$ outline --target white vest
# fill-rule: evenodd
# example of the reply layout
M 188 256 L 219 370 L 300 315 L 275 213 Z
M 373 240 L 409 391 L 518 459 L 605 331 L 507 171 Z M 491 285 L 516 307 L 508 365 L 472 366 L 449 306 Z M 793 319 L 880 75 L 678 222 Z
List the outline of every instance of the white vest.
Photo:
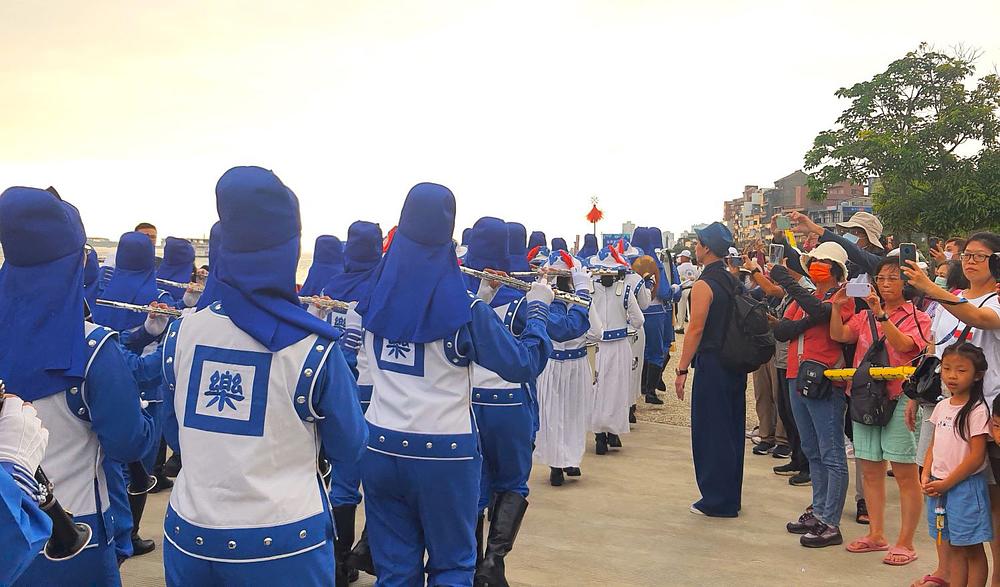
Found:
M 472 401 L 473 405 L 490 406 L 514 406 L 524 404 L 525 398 L 521 384 L 508 382 L 494 372 L 478 364 L 472 364 Z M 523 297 L 509 303 L 493 308 L 507 329 L 513 334 L 513 319 L 524 299 Z
M 114 527 L 109 508 L 108 486 L 102 465 L 104 457 L 97 434 L 91 428 L 86 376 L 98 352 L 112 338 L 113 330 L 85 321 L 84 326 L 90 356 L 86 366 L 85 377 L 82 385 L 37 400 L 32 403 L 49 434 L 49 442 L 41 466 L 54 487 L 54 492 L 63 508 L 73 513 L 76 521 L 89 523 L 95 531 L 88 548 L 99 545 L 98 528 L 93 524 L 100 508 L 108 535 L 104 537 L 105 543 L 110 543 L 114 536 L 109 531 Z
M 603 330 L 597 333 L 593 333 L 594 337 L 602 341 L 624 340 L 627 334 L 628 325 L 634 329 L 639 327 L 643 324 L 642 314 L 635 296 L 636 283 L 627 276 L 625 280 L 617 281 L 609 287 L 602 286 L 599 281 L 595 283 L 595 287 L 590 308 L 591 324 L 603 324 Z
M 356 360 L 356 368 L 358 372 L 357 382 L 359 390 L 359 400 L 363 409 L 367 409 L 371 399 L 373 383 L 369 367 L 367 354 L 362 350 L 357 351 Z M 340 329 L 355 328 L 361 332 L 363 339 L 366 333 L 361 326 L 361 316 L 355 311 L 355 303 L 346 310 L 334 310 L 329 313 L 328 320 L 331 324 Z
M 327 538 L 325 528 L 330 525 L 323 493 L 317 480 L 317 461 L 320 443 L 315 423 L 319 417 L 312 409 L 313 386 L 333 344 L 314 335 L 273 353 L 231 322 L 218 302 L 170 325 L 164 349 L 164 378 L 173 395 L 184 465 L 172 490 L 164 537 L 190 556 L 211 560 L 249 561 L 261 558 L 280 558 L 322 546 Z

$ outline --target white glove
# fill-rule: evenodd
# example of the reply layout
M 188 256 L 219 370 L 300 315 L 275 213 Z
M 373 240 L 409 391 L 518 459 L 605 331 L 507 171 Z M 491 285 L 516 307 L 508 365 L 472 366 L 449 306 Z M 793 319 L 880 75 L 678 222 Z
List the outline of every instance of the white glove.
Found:
M 680 290 L 680 286 L 677 284 L 672 284 L 671 287 L 671 291 L 675 294 L 677 294 Z
M 490 286 L 490 282 L 488 280 L 482 279 L 476 294 L 479 299 L 489 304 L 497 294 L 498 290 Z
M 186 307 L 196 307 L 198 303 L 203 292 L 201 291 L 196 292 L 188 290 L 183 295 L 183 302 Z
M 144 328 L 149 335 L 154 337 L 158 337 L 163 333 L 167 326 L 169 321 L 169 316 L 162 314 L 148 314 L 144 323 Z
M 591 278 L 588 272 L 583 267 L 575 266 L 571 269 L 571 275 L 573 282 L 575 291 L 590 291 Z
M 43 426 L 34 407 L 15 396 L 7 395 L 4 399 L 2 410 L 0 410 L 0 460 L 13 463 L 33 474 L 40 464 L 44 455 L 50 433 Z
M 535 301 L 540 301 L 548 305 L 554 300 L 554 293 L 551 287 L 546 283 L 537 281 L 531 284 L 531 289 L 527 292 L 525 297 L 529 303 Z

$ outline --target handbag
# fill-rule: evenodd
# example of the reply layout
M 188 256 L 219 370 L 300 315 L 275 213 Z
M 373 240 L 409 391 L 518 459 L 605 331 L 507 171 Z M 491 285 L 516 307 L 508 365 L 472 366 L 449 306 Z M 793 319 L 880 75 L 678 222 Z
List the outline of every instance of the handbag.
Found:
M 890 398 L 887 388 L 888 381 L 872 379 L 869 369 L 873 367 L 890 367 L 885 335 L 878 337 L 874 316 L 872 312 L 868 310 L 868 319 L 873 341 L 858 365 L 851 383 L 850 418 L 855 422 L 871 426 L 886 426 L 891 420 L 898 401 Z M 908 316 L 904 315 L 894 326 L 898 327 Z
M 825 376 L 825 371 L 832 367 L 813 359 L 802 360 L 802 355 L 804 351 L 804 333 L 798 337 L 798 347 L 799 367 L 796 379 L 796 389 L 803 397 L 816 400 L 824 400 L 831 396 L 834 386 L 833 381 Z M 838 368 L 844 359 L 840 358 L 837 366 L 831 368 Z

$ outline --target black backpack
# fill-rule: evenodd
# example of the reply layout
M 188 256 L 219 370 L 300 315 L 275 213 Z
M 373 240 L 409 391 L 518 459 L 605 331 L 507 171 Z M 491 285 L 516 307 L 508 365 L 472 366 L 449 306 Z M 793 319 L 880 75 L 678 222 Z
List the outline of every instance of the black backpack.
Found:
M 738 293 L 738 285 L 734 277 L 727 273 L 723 287 L 730 295 L 730 310 L 726 320 L 720 355 L 720 360 L 727 369 L 743 373 L 751 373 L 770 360 L 775 352 L 775 341 L 767 318 L 768 312 L 767 305 L 743 293 Z
M 890 367 L 885 335 L 878 337 L 873 313 L 868 310 L 868 320 L 872 335 L 872 343 L 857 368 L 851 382 L 850 416 L 852 421 L 871 426 L 887 426 L 892 419 L 898 400 L 890 400 L 887 388 L 888 381 L 872 379 L 869 369 L 873 367 Z M 894 324 L 898 327 L 909 315 L 905 316 Z

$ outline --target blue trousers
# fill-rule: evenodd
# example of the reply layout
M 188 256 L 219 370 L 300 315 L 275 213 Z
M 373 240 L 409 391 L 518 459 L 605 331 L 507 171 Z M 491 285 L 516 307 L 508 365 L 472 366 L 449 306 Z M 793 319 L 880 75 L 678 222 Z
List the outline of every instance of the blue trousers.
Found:
M 512 490 L 527 498 L 529 491 L 527 485 L 532 466 L 533 441 L 535 428 L 533 416 L 534 408 L 530 403 L 525 402 L 517 406 L 490 406 L 473 404 L 473 409 L 480 434 L 480 444 L 483 456 L 479 501 L 479 511 L 486 508 L 495 494 Z
M 150 448 L 140 459 L 149 474 L 153 473 L 160 444 L 162 435 L 163 416 L 162 413 L 162 402 L 156 402 L 154 403 L 149 403 L 145 410 L 151 417 L 152 425 L 152 437 L 156 439 L 152 444 Z
M 664 364 L 664 359 L 670 344 L 665 340 L 665 328 L 670 329 L 672 335 L 672 327 L 667 319 L 668 315 L 662 312 L 644 314 L 644 322 L 643 327 L 645 335 L 644 360 L 646 362 L 652 363 L 661 368 Z
M 20 587 L 54 586 L 65 587 L 90 587 L 94 586 L 105 587 L 116 587 L 122 585 L 114 545 L 102 544 L 100 540 L 98 546 L 87 548 L 72 558 L 58 562 L 49 561 L 42 554 L 37 557 L 13 585 Z M 92 528 L 96 536 L 102 529 Z
M 423 586 L 425 573 L 427 586 L 472 586 L 476 564 L 476 547 L 477 501 L 482 460 L 479 456 L 465 460 L 425 460 L 396 456 L 368 450 L 362 459 L 362 478 L 365 489 L 365 507 L 368 536 L 380 587 Z M 427 554 L 426 568 L 424 561 L 425 550 Z
M 118 558 L 127 558 L 132 556 L 133 552 L 131 540 L 131 532 L 134 524 L 126 490 L 127 480 L 125 465 L 105 458 L 102 465 L 108 485 L 109 503 L 109 508 L 113 521 L 113 527 L 109 529 L 109 533 L 113 534 L 114 550 Z
M 812 485 L 814 516 L 828 525 L 839 527 L 846 499 L 849 478 L 844 431 L 846 407 L 846 397 L 843 391 L 835 388 L 830 397 L 822 400 L 806 398 L 796 391 L 795 379 L 789 379 L 791 406 L 799 436 L 803 453 L 809 462 Z
M 349 505 L 357 505 L 361 503 L 362 496 L 360 491 L 361 481 L 361 468 L 360 461 L 350 463 L 337 462 L 332 464 L 331 484 L 329 495 L 331 507 L 337 507 Z M 360 403 L 364 414 L 367 410 L 369 403 Z
M 294 556 L 251 563 L 216 562 L 190 556 L 180 551 L 167 540 L 163 541 L 163 551 L 166 585 L 181 587 L 208 587 L 223 586 L 230 587 L 267 585 L 272 586 L 304 587 L 334 585 L 335 563 L 332 541 L 328 540 L 320 547 Z
M 693 458 L 697 483 L 702 497 L 694 506 L 707 515 L 719 517 L 736 517 L 741 508 L 741 493 L 743 478 L 745 434 L 746 386 L 747 374 L 735 373 L 724 368 L 717 354 L 698 352 L 693 363 L 695 368 L 691 398 L 691 429 Z

